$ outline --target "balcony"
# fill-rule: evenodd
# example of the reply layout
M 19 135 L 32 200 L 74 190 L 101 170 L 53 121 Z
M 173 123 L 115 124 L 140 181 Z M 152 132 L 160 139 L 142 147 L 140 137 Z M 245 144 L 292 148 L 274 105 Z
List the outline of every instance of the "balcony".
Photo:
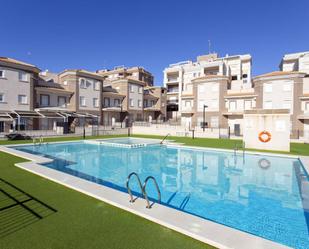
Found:
M 121 112 L 122 110 L 122 109 L 121 105 L 103 105 L 102 110 L 105 111 L 112 111 Z
M 178 83 L 179 81 L 179 77 L 168 77 L 166 82 L 167 84 Z
M 160 111 L 161 109 L 155 105 L 151 106 L 144 106 L 144 111 Z
M 192 106 L 188 107 L 182 107 L 181 109 L 181 113 L 188 114 L 194 113 L 194 107 Z
M 168 88 L 167 89 L 167 94 L 178 94 L 179 92 L 179 88 L 177 87 L 170 87 Z

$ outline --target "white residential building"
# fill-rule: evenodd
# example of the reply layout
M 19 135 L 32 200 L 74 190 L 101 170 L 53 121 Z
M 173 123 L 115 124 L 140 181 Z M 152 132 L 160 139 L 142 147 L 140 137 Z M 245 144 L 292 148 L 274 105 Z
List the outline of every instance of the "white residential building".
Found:
M 229 106 L 232 106 L 235 100 L 239 98 L 243 104 L 245 94 L 250 100 L 254 97 L 250 95 L 254 92 L 251 81 L 251 58 L 250 54 L 220 57 L 216 54 L 209 54 L 207 55 L 198 56 L 196 62 L 186 61 L 170 65 L 164 71 L 164 85 L 167 89 L 167 115 L 169 119 L 176 120 L 181 120 L 182 124 L 194 126 L 200 123 L 203 118 L 202 116 L 204 105 L 207 106 L 206 113 L 209 119 L 207 122 L 217 126 L 219 125 L 227 126 L 227 121 L 235 118 L 233 113 L 229 113 Z M 234 108 L 243 111 L 241 104 L 235 104 Z M 220 102 L 226 97 L 226 105 Z M 224 113 L 228 116 L 224 119 L 220 117 Z M 229 103 L 229 97 L 233 98 L 231 105 Z M 221 122 L 216 120 L 222 119 Z M 249 105 L 254 107 L 254 104 Z

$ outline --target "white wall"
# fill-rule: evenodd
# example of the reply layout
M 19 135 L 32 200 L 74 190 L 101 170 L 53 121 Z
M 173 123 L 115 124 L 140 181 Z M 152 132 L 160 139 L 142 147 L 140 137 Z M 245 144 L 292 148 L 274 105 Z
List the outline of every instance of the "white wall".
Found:
M 197 111 L 199 112 L 203 112 L 203 105 L 207 105 L 208 106 L 206 110 L 207 111 L 219 111 L 219 92 L 220 88 L 219 87 L 219 83 L 213 82 L 208 82 L 206 83 L 199 83 L 197 87 Z
M 293 81 L 289 80 L 274 80 L 276 81 L 271 81 L 268 83 L 264 83 L 263 86 L 263 109 L 290 109 L 291 113 L 293 113 L 293 87 L 294 89 Z M 271 90 L 271 91 L 266 90 L 268 89 Z M 269 104 L 272 103 L 272 105 Z
M 267 150 L 290 151 L 290 114 L 244 114 L 244 124 L 243 139 L 247 148 L 251 148 L 258 149 Z M 259 139 L 259 134 L 263 131 L 268 131 L 271 135 L 271 140 L 268 142 L 261 142 Z

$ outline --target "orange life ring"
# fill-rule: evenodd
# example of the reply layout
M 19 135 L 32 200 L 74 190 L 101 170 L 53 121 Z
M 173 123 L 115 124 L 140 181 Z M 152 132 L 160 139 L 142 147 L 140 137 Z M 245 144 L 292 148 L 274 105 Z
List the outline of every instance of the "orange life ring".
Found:
M 261 142 L 266 143 L 270 141 L 271 139 L 271 133 L 267 131 L 263 131 L 259 133 L 258 137 Z

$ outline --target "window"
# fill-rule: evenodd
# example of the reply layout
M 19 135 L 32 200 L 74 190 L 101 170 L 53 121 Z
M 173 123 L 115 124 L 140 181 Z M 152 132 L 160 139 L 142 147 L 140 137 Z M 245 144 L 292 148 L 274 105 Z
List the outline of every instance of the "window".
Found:
M 140 107 L 141 109 L 142 105 L 142 101 L 140 100 L 138 100 L 138 107 Z
M 289 100 L 285 100 L 283 103 L 283 109 L 290 109 L 291 107 L 291 101 Z
M 0 78 L 5 78 L 5 71 L 4 70 L 0 70 Z
M 249 76 L 247 74 L 243 74 L 242 77 L 244 79 L 245 79 Z
M 104 107 L 110 107 L 110 98 L 104 98 Z
M 229 104 L 229 108 L 231 111 L 236 110 L 236 101 L 230 101 Z
M 66 81 L 63 82 L 64 85 L 68 85 L 68 82 Z
M 268 93 L 271 93 L 272 91 L 272 84 L 264 84 L 264 88 L 265 90 L 264 91 Z
M 185 107 L 191 107 L 191 101 L 185 101 Z
M 66 97 L 60 96 L 58 96 L 58 107 L 66 107 Z
M 94 84 L 94 90 L 98 90 L 99 92 L 100 88 L 100 81 L 96 81 Z
M 139 87 L 138 89 L 138 93 L 141 93 L 139 94 L 143 93 L 142 90 L 143 90 L 142 87 Z
M 130 92 L 133 93 L 134 92 L 134 88 L 133 85 L 130 85 Z
M 99 107 L 99 99 L 97 98 L 93 98 L 93 107 Z
M 305 105 L 305 111 L 309 111 L 309 102 L 306 102 Z
M 3 102 L 5 102 L 4 98 L 4 94 L 2 93 L 0 93 L 0 103 Z
M 264 109 L 272 109 L 272 101 L 266 101 L 264 105 Z
M 45 95 L 41 94 L 40 97 L 40 106 L 45 107 L 46 107 L 50 105 L 50 97 L 49 95 Z
M 148 107 L 147 103 L 148 105 L 148 101 L 146 100 L 144 100 L 144 108 L 147 108 Z
M 284 84 L 283 87 L 283 91 L 287 91 L 288 92 L 292 90 L 291 84 Z
M 156 104 L 154 100 L 151 100 L 151 106 L 155 106 L 155 104 Z M 190 102 L 190 104 L 191 104 L 191 103 Z
M 27 96 L 25 95 L 18 95 L 18 103 L 21 104 L 27 104 Z
M 245 100 L 244 102 L 245 110 L 250 110 L 252 107 L 252 101 L 250 100 Z
M 80 79 L 80 88 L 86 88 L 86 80 L 84 79 Z
M 237 75 L 232 75 L 232 80 L 237 80 L 238 79 Z
M 114 106 L 116 107 L 120 107 L 120 100 L 118 99 L 114 99 Z
M 80 96 L 80 106 L 81 106 L 85 107 L 86 105 L 86 98 L 82 96 Z
M 19 74 L 19 80 L 22 81 L 27 81 L 27 77 L 28 79 L 27 74 L 27 73 L 20 71 Z
M 133 107 L 134 105 L 134 103 L 133 99 L 128 100 L 130 101 L 130 107 Z

